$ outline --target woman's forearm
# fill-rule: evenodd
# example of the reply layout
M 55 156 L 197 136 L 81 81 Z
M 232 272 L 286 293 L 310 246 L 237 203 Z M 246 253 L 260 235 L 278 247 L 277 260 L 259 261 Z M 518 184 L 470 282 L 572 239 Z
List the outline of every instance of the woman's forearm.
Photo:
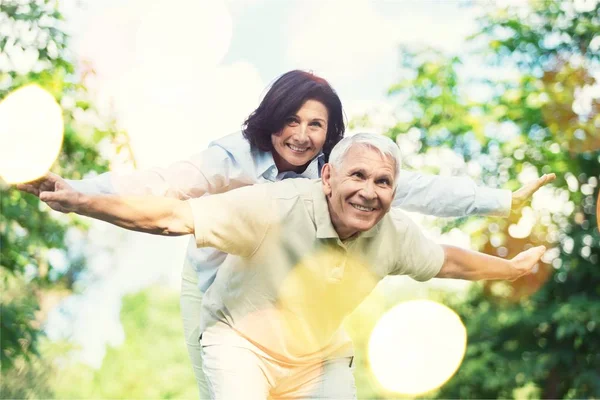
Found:
M 402 170 L 399 179 L 399 184 L 396 190 L 393 206 L 409 211 L 415 211 L 425 214 L 446 217 L 460 217 L 468 215 L 491 215 L 506 216 L 510 213 L 511 201 L 511 192 L 507 190 L 493 189 L 485 187 L 479 187 L 470 177 L 444 176 L 426 174 L 415 171 Z

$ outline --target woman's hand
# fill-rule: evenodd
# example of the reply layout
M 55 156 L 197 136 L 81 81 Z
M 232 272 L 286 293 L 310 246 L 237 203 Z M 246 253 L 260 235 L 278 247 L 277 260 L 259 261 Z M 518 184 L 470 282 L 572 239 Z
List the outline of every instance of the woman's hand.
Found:
M 557 176 L 553 173 L 549 174 L 545 174 L 541 177 L 534 181 L 530 182 L 514 192 L 513 191 L 512 198 L 512 202 L 511 211 L 517 211 L 525 205 L 536 191 L 543 186 L 555 180 Z

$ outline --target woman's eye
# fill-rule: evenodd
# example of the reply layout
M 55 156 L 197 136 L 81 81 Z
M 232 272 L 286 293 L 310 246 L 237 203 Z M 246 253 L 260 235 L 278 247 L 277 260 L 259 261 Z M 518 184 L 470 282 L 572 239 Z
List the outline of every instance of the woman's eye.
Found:
M 313 126 L 322 127 L 322 124 L 320 122 L 314 121 L 316 122 L 312 122 L 311 125 Z
M 286 123 L 289 125 L 297 124 L 298 122 L 298 120 L 297 119 L 293 117 L 290 117 L 286 119 Z

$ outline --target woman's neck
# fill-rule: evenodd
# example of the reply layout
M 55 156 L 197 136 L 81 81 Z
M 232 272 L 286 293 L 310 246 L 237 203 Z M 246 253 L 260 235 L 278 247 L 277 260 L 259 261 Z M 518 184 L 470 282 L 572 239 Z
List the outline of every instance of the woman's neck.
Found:
M 310 161 L 304 165 L 298 166 L 291 164 L 284 159 L 278 154 L 278 153 L 274 152 L 272 153 L 274 161 L 279 173 L 287 172 L 292 171 L 298 174 L 300 174 L 304 172 L 310 163 Z

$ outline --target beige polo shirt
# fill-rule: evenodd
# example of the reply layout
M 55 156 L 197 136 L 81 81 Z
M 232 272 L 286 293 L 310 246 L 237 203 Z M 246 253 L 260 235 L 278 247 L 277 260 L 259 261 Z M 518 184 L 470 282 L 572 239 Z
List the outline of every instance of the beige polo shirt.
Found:
M 317 361 L 351 353 L 351 342 L 340 327 L 343 321 L 386 275 L 407 275 L 422 282 L 436 276 L 444 261 L 444 253 L 439 245 L 425 238 L 419 228 L 402 212 L 393 209 L 373 228 L 350 240 L 341 241 L 333 227 L 320 180 L 289 179 L 284 181 L 244 187 L 226 193 L 189 200 L 193 212 L 197 247 L 213 247 L 229 254 L 203 299 L 202 318 L 203 345 L 228 343 L 239 347 L 249 342 L 263 351 L 265 355 L 280 361 L 294 364 Z

